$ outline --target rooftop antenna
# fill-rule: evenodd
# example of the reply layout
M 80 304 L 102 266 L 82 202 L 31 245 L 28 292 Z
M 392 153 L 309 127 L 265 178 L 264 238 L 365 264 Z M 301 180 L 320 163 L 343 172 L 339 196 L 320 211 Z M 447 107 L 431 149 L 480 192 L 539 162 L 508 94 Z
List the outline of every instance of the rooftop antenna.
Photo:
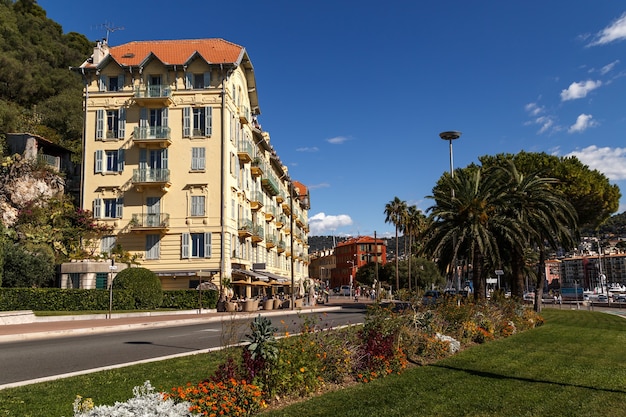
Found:
M 104 24 L 100 25 L 101 28 L 106 30 L 106 34 L 105 41 L 108 45 L 109 38 L 109 35 L 114 32 L 120 30 L 124 30 L 124 27 L 116 27 L 111 23 L 109 23 L 105 22 Z

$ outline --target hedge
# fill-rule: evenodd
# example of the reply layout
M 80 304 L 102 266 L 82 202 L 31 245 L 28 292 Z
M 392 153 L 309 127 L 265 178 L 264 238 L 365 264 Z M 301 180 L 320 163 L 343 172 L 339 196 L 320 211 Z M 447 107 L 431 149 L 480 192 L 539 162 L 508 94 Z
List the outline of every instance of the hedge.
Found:
M 32 310 L 37 311 L 109 311 L 109 291 L 105 289 L 70 289 L 48 288 L 0 288 L 0 311 Z M 199 292 L 194 290 L 163 291 L 163 301 L 160 308 L 167 309 L 195 309 L 199 307 Z M 130 290 L 113 290 L 113 310 L 135 310 L 135 298 Z M 213 290 L 202 291 L 202 308 L 216 308 L 218 293 Z

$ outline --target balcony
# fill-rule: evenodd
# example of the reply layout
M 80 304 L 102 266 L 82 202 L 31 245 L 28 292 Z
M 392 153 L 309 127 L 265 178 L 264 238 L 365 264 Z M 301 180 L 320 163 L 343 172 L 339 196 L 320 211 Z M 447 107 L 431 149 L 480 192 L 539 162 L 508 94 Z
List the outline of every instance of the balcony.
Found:
M 267 207 L 265 213 L 265 218 L 266 222 L 270 222 L 271 221 L 275 218 L 276 214 L 276 212 L 275 207 Z
M 282 229 L 286 222 L 287 221 L 286 216 L 281 214 L 276 220 L 275 224 L 277 229 L 279 230 Z
M 240 122 L 243 124 L 248 124 L 251 120 L 251 115 L 250 110 L 248 107 L 244 106 L 240 106 L 238 110 L 239 110 L 239 114 Z
M 262 178 L 262 186 L 266 192 L 272 196 L 275 196 L 279 194 L 279 190 L 277 181 L 271 176 L 267 176 Z
M 171 143 L 171 128 L 164 126 L 150 126 L 146 127 L 135 127 L 133 131 L 133 142 L 137 144 L 154 144 L 159 146 L 162 148 L 168 147 Z
M 291 208 L 289 203 L 285 202 L 283 202 L 281 206 L 283 211 L 286 215 L 291 215 Z
M 134 101 L 141 106 L 168 106 L 172 104 L 172 91 L 170 87 L 166 85 L 152 85 L 145 87 L 136 87 L 134 93 Z
M 129 225 L 132 231 L 144 231 L 167 230 L 169 227 L 169 213 L 133 213 Z
M 254 191 L 251 193 L 250 200 L 250 207 L 252 211 L 258 211 L 264 205 L 263 202 L 263 193 L 259 191 Z
M 134 169 L 133 172 L 132 182 L 139 192 L 143 187 L 160 186 L 164 192 L 171 186 L 170 177 L 170 169 L 148 168 L 144 169 Z
M 253 243 L 257 243 L 263 241 L 264 239 L 264 230 L 263 226 L 259 225 L 254 225 L 253 229 L 252 230 L 252 234 L 251 238 Z
M 263 175 L 264 168 L 264 164 L 260 158 L 258 157 L 257 157 L 253 159 L 251 167 L 251 175 L 254 177 L 258 177 L 262 175 Z
M 250 163 L 252 160 L 253 151 L 253 147 L 251 143 L 249 141 L 246 140 L 242 141 L 238 144 L 238 156 L 241 163 Z
M 60 157 L 43 154 L 38 154 L 37 157 L 38 161 L 54 169 L 54 171 L 58 172 L 60 171 L 61 163 L 61 159 Z
M 244 238 L 251 237 L 253 233 L 253 229 L 254 227 L 252 221 L 247 219 L 241 219 L 239 220 L 238 231 L 238 235 L 240 238 Z
M 276 242 L 277 238 L 273 235 L 266 235 L 265 239 L 266 243 L 266 248 L 269 249 L 270 249 L 276 246 Z
M 286 244 L 285 242 L 281 240 L 277 245 L 277 251 L 279 254 L 285 252 L 286 248 Z
M 283 203 L 285 200 L 284 194 L 282 192 L 277 195 L 276 194 L 276 199 L 277 203 Z

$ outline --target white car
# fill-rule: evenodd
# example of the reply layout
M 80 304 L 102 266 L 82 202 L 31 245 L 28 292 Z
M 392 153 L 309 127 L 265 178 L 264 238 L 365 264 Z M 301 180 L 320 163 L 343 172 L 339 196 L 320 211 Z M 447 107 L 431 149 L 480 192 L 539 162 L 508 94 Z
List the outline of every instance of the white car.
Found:
M 608 303 L 608 298 L 605 294 L 601 294 L 597 296 L 597 301 L 603 303 Z

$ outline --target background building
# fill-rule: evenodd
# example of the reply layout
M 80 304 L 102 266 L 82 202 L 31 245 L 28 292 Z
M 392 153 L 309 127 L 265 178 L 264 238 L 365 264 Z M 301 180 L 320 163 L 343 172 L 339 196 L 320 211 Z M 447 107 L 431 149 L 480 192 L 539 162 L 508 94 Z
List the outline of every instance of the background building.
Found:
M 114 227 L 114 233 L 100 241 L 93 251 L 106 257 L 116 245 L 141 256 L 140 264 L 160 275 L 164 289 L 195 288 L 202 278 L 219 284 L 227 282 L 242 286 L 235 291 L 250 296 L 252 281 L 264 281 L 287 293 L 293 279 L 297 287 L 308 274 L 308 223 L 309 193 L 305 186 L 292 180 L 270 142 L 270 136 L 258 122 L 260 110 L 253 67 L 245 48 L 221 39 L 134 42 L 112 47 L 103 42 L 98 43 L 92 56 L 75 70 L 83 74 L 85 123 L 81 207 L 92 211 L 98 220 Z M 65 279 L 65 283 L 81 281 Z
M 361 237 L 352 238 L 338 244 L 334 250 L 335 268 L 331 270 L 330 281 L 330 287 L 335 288 L 344 285 L 352 285 L 358 269 L 370 262 L 377 262 L 382 266 L 387 263 L 387 257 L 385 241 L 382 239 L 377 239 L 367 236 L 359 236 Z

